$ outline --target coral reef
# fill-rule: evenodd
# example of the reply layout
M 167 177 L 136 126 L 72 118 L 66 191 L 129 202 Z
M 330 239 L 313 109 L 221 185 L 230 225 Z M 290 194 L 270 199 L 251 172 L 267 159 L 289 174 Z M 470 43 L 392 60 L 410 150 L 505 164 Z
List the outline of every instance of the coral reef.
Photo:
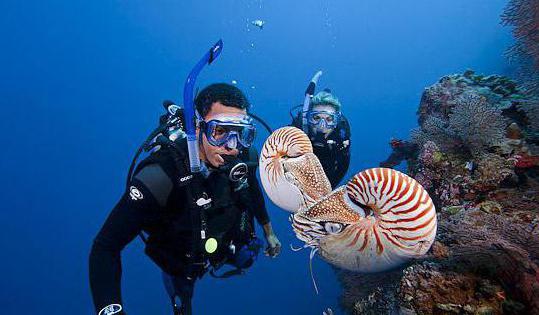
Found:
M 536 150 L 539 139 L 535 137 L 530 122 L 535 120 L 520 109 L 521 105 L 529 100 L 515 82 L 505 77 L 496 75 L 478 75 L 468 69 L 465 73 L 445 76 L 435 84 L 425 89 L 418 110 L 418 120 L 420 127 L 412 131 L 410 143 L 416 144 L 417 152 L 407 152 L 408 172 L 422 184 L 433 196 L 439 207 L 459 205 L 463 201 L 471 201 L 485 199 L 487 193 L 503 185 L 520 185 L 532 175 L 539 164 L 539 156 Z
M 446 270 L 439 263 L 424 262 L 409 267 L 404 270 L 402 279 L 399 288 L 399 300 L 402 301 L 400 308 L 405 309 L 410 313 L 414 312 L 419 314 L 438 313 L 498 314 L 502 314 L 502 304 L 505 299 L 503 290 L 500 286 L 478 276 L 472 273 L 462 273 Z
M 530 99 L 519 85 L 505 77 L 495 75 L 481 76 L 468 69 L 465 73 L 446 76 L 424 91 L 418 111 L 419 128 L 413 130 L 409 141 L 392 142 L 393 154 L 380 165 L 394 167 L 403 160 L 407 161 L 408 173 L 422 184 L 429 192 L 438 210 L 438 231 L 437 240 L 426 257 L 387 274 L 361 275 L 343 271 L 338 272 L 343 288 L 342 305 L 349 314 L 539 314 L 539 210 L 539 143 L 533 126 L 536 118 L 521 108 Z
M 504 130 L 507 125 L 500 109 L 489 106 L 486 98 L 477 94 L 473 93 L 465 93 L 459 97 L 449 117 L 449 126 L 454 133 L 463 141 L 465 146 L 469 148 L 472 153 L 481 152 L 491 146 L 503 143 L 505 133 Z
M 497 283 L 504 289 L 498 292 L 503 292 L 504 300 L 509 298 L 522 304 L 524 309 L 531 314 L 539 314 L 539 247 L 539 215 L 537 211 L 537 200 L 528 201 L 528 206 L 532 211 L 515 207 L 502 202 L 494 200 L 484 201 L 476 207 L 463 210 L 454 215 L 448 215 L 440 226 L 440 242 L 448 246 L 451 255 L 442 263 L 449 269 L 456 270 L 462 274 L 471 273 L 475 276 L 479 275 Z M 505 196 L 504 199 L 512 199 L 515 205 L 526 201 Z M 515 196 L 520 199 L 524 196 Z
M 503 190 L 492 196 L 492 200 L 482 202 L 474 206 L 466 205 L 443 208 L 439 215 L 440 221 L 438 241 L 433 246 L 429 256 L 404 268 L 387 274 L 361 275 L 344 272 L 339 272 L 344 291 L 341 304 L 352 314 L 539 314 L 539 262 L 539 217 L 536 197 L 539 185 L 534 185 L 521 195 L 514 194 L 514 191 Z

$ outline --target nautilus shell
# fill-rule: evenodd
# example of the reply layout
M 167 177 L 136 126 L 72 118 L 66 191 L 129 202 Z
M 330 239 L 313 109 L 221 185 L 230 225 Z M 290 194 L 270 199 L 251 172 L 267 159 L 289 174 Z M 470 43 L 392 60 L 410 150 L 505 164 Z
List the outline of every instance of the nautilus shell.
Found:
M 306 208 L 331 192 L 331 186 L 317 157 L 314 155 L 312 145 L 308 137 L 301 130 L 294 127 L 283 127 L 273 132 L 265 142 L 259 160 L 259 171 L 262 184 L 269 197 L 277 206 L 288 211 L 295 212 Z
M 383 271 L 397 266 L 412 258 L 416 258 L 425 254 L 434 242 L 437 226 L 436 212 L 431 198 L 422 186 L 412 178 L 396 170 L 385 168 L 374 168 L 365 170 L 357 174 L 345 185 L 323 195 L 315 184 L 287 180 L 287 166 L 281 166 L 286 162 L 269 153 L 264 160 L 265 166 L 273 162 L 286 170 L 282 173 L 262 174 L 273 170 L 264 167 L 261 159 L 260 174 L 269 181 L 263 186 L 270 197 L 277 205 L 291 203 L 300 204 L 296 211 L 291 217 L 292 225 L 297 237 L 309 247 L 318 252 L 323 259 L 338 267 L 358 272 L 374 272 Z M 302 139 L 302 145 L 307 147 L 302 137 L 280 137 L 272 139 L 272 147 L 291 147 L 297 145 L 294 139 Z M 295 167 L 293 171 L 293 178 L 301 178 L 302 169 L 317 173 L 313 169 L 318 167 L 315 162 L 306 159 L 295 161 L 309 163 L 315 166 Z M 287 189 L 280 189 L 267 183 L 286 183 Z M 286 129 L 295 134 L 302 131 Z M 299 159 L 302 155 L 296 154 L 294 159 Z M 300 200 L 309 200 L 302 204 Z M 286 200 L 292 198 L 292 203 Z

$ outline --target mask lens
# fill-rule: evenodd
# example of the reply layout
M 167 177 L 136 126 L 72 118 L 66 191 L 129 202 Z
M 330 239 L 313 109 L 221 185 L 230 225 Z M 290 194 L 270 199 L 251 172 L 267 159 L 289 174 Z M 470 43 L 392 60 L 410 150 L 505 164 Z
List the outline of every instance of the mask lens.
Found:
M 333 124 L 334 120 L 334 117 L 332 115 L 328 115 L 325 119 L 328 125 L 329 124 Z
M 212 135 L 213 138 L 217 140 L 221 140 L 225 138 L 228 132 L 227 131 L 223 126 L 217 125 L 216 125 L 213 130 Z
M 326 127 L 335 127 L 337 123 L 339 117 L 338 113 L 322 111 L 311 111 L 308 116 L 308 119 L 311 124 L 316 125 L 323 125 Z
M 250 147 L 254 139 L 255 129 L 253 125 L 244 123 L 230 122 L 225 122 L 216 120 L 212 120 L 207 123 L 206 131 L 206 135 L 209 143 L 214 146 L 221 146 L 227 143 L 231 148 L 235 148 L 238 142 L 244 147 Z
M 255 128 L 252 126 L 247 126 L 243 127 L 239 134 L 240 136 L 240 143 L 245 147 L 250 147 L 252 144 L 254 140 L 255 134 Z

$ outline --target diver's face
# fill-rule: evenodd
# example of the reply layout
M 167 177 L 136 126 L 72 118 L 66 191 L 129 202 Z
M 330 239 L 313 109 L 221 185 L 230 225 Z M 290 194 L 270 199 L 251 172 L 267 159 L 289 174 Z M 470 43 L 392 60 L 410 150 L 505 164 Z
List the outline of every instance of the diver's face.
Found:
M 319 121 L 324 120 L 326 121 L 319 124 L 313 124 L 311 123 L 310 127 L 312 133 L 321 133 L 327 136 L 330 133 L 334 130 L 334 127 L 328 125 L 327 123 L 334 123 L 333 119 L 334 119 L 336 112 L 335 108 L 330 105 L 315 105 L 310 111 L 317 112 L 322 112 L 317 114 L 313 118 Z
M 225 162 L 221 155 L 230 155 L 237 156 L 240 150 L 228 148 L 226 145 L 220 146 L 213 146 L 209 143 L 205 133 L 199 131 L 198 137 L 202 137 L 202 142 L 200 146 L 200 155 L 202 160 L 214 167 L 217 168 L 225 164 Z M 221 116 L 232 115 L 230 116 L 247 115 L 246 110 L 234 107 L 226 106 L 219 102 L 216 102 L 212 104 L 210 112 L 203 118 L 207 122 L 217 117 Z

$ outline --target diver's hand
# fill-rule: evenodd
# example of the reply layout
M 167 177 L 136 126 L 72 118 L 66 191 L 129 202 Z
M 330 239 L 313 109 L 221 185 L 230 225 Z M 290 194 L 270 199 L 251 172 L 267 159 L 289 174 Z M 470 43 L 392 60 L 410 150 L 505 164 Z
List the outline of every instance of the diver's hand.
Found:
M 279 255 L 281 250 L 281 244 L 275 233 L 274 233 L 272 228 L 271 223 L 266 223 L 263 227 L 264 232 L 268 246 L 265 251 L 265 255 L 273 258 Z
M 279 240 L 275 234 L 269 234 L 271 235 L 266 235 L 266 239 L 268 244 L 268 246 L 265 252 L 266 256 L 269 256 L 273 258 L 279 255 L 281 250 L 281 244 Z

